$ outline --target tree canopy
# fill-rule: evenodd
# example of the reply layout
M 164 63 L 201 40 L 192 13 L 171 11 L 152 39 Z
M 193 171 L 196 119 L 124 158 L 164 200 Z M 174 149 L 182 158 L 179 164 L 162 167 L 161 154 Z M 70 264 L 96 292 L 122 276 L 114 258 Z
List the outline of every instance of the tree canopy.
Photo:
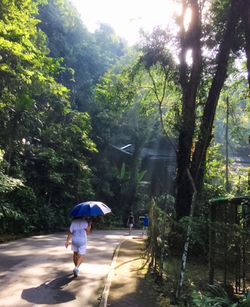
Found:
M 151 33 L 144 33 L 140 43 L 130 49 L 109 25 L 102 24 L 93 34 L 89 32 L 71 2 L 66 0 L 40 1 L 6 1 L 1 1 L 0 26 L 0 102 L 1 196 L 2 224 L 9 223 L 3 216 L 22 221 L 35 230 L 41 218 L 45 224 L 44 229 L 57 227 L 67 221 L 67 213 L 72 204 L 84 199 L 99 198 L 109 203 L 120 219 L 130 209 L 140 212 L 146 210 L 148 199 L 156 196 L 149 187 L 153 182 L 149 174 L 160 162 L 162 172 L 158 179 L 163 188 L 158 193 L 170 193 L 175 200 L 175 212 L 178 219 L 189 215 L 195 186 L 200 198 L 200 207 L 196 210 L 202 210 L 206 197 L 226 193 L 223 174 L 217 181 L 218 186 L 214 187 L 216 166 L 224 169 L 223 155 L 226 150 L 222 129 L 228 124 L 231 144 L 238 153 L 248 146 L 249 123 L 249 27 L 247 14 L 250 1 L 227 0 L 223 1 L 179 1 L 182 5 L 182 11 L 175 19 L 175 30 L 157 28 Z M 112 147 L 125 154 L 117 163 L 112 158 Z M 167 163 L 166 151 L 177 156 L 171 168 Z M 167 176 L 175 188 L 170 191 L 164 187 Z M 166 139 L 171 149 L 160 149 L 162 139 Z M 51 218 L 49 222 L 45 222 L 41 213 L 44 209 Z M 232 169 L 232 184 L 237 185 Z M 225 122 L 225 112 L 229 113 L 229 120 Z M 191 17 L 188 24 L 186 17 L 191 11 Z M 23 208 L 17 201 L 21 196 Z M 30 207 L 33 215 L 29 218 Z M 229 106 L 225 104 L 229 96 Z

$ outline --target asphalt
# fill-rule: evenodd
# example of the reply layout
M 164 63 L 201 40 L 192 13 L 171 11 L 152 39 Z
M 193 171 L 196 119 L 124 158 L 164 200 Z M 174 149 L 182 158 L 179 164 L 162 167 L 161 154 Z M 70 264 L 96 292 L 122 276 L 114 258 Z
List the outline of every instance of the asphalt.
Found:
M 72 272 L 73 267 L 72 258 L 72 252 L 70 248 L 66 249 L 64 245 L 66 237 L 66 233 L 61 233 L 35 236 L 6 243 L 0 244 L 0 307 L 44 307 L 53 305 L 53 307 L 95 307 L 99 305 L 106 278 L 109 274 L 111 265 L 114 259 L 114 251 L 128 236 L 127 230 L 114 230 L 102 231 L 96 230 L 88 237 L 88 251 L 84 262 L 81 266 L 81 274 L 75 279 Z
M 64 247 L 66 233 L 36 236 L 7 243 L 0 244 L 0 307 L 43 307 L 47 306 L 74 307 L 145 307 L 157 307 L 156 298 L 151 286 L 145 278 L 146 271 L 144 253 L 145 236 L 143 238 L 140 230 L 134 230 L 133 235 L 129 236 L 127 230 L 96 231 L 89 236 L 88 253 L 82 267 L 82 271 L 79 277 L 75 278 L 72 273 L 72 252 Z

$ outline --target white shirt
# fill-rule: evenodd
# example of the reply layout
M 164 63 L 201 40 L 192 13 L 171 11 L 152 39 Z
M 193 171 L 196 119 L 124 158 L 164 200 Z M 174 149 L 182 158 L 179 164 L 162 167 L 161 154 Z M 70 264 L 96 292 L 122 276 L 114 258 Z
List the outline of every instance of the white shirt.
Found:
M 72 234 L 72 244 L 78 247 L 87 244 L 87 237 L 86 230 L 88 226 L 88 224 L 86 220 L 82 219 L 76 219 L 78 220 L 73 220 L 70 227 L 70 231 Z

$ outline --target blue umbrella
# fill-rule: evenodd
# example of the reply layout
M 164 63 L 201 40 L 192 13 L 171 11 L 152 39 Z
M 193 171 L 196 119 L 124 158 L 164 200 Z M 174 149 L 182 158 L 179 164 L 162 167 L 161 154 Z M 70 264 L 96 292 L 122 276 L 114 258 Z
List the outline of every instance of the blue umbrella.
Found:
M 111 210 L 108 206 L 103 203 L 99 201 L 86 201 L 88 202 L 83 202 L 75 206 L 70 212 L 70 216 L 73 217 L 95 217 L 104 215 L 111 212 Z

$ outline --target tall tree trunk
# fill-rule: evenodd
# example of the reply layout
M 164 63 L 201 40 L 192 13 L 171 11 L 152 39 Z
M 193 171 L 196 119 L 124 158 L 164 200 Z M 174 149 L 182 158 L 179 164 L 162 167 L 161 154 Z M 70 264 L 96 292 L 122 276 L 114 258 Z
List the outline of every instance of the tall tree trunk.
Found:
M 242 17 L 244 25 L 245 33 L 245 37 L 246 43 L 245 47 L 247 60 L 248 80 L 249 86 L 250 89 L 250 0 L 244 0 L 242 12 Z
M 204 109 L 203 116 L 201 124 L 199 137 L 193 155 L 191 173 L 199 193 L 201 188 L 201 184 L 203 181 L 204 173 L 204 169 L 203 167 L 206 156 L 206 153 L 211 140 L 213 126 L 216 109 L 218 102 L 221 90 L 225 81 L 226 77 L 229 56 L 234 36 L 235 36 L 235 31 L 240 15 L 240 5 L 242 5 L 242 0 L 232 0 L 230 9 L 226 28 L 223 39 L 221 43 L 219 52 L 217 60 L 217 68 L 209 93 Z
M 135 142 L 135 146 L 133 154 L 132 161 L 130 176 L 129 185 L 129 195 L 128 200 L 130 208 L 130 210 L 132 210 L 133 211 L 136 201 L 137 188 L 138 184 L 138 172 L 140 164 L 140 158 L 142 147 L 143 144 L 136 140 Z
M 187 174 L 187 171 L 190 167 L 190 162 L 194 131 L 195 131 L 195 119 L 196 99 L 198 88 L 200 83 L 202 66 L 201 47 L 200 39 L 201 37 L 201 26 L 199 6 L 198 5 L 197 0 L 191 0 L 190 4 L 192 12 L 192 20 L 188 30 L 186 32 L 183 24 L 181 28 L 181 33 L 180 78 L 183 94 L 182 121 L 180 131 L 177 158 L 177 171 L 176 186 L 177 190 L 176 199 L 176 208 L 177 218 L 184 216 L 189 215 L 192 196 L 192 190 L 190 181 Z M 188 79 L 186 56 L 187 49 L 192 49 L 192 57 L 193 61 L 190 73 L 190 78 Z M 186 8 L 186 1 L 183 1 L 183 8 Z M 185 9 L 183 9 L 183 14 L 185 14 Z

